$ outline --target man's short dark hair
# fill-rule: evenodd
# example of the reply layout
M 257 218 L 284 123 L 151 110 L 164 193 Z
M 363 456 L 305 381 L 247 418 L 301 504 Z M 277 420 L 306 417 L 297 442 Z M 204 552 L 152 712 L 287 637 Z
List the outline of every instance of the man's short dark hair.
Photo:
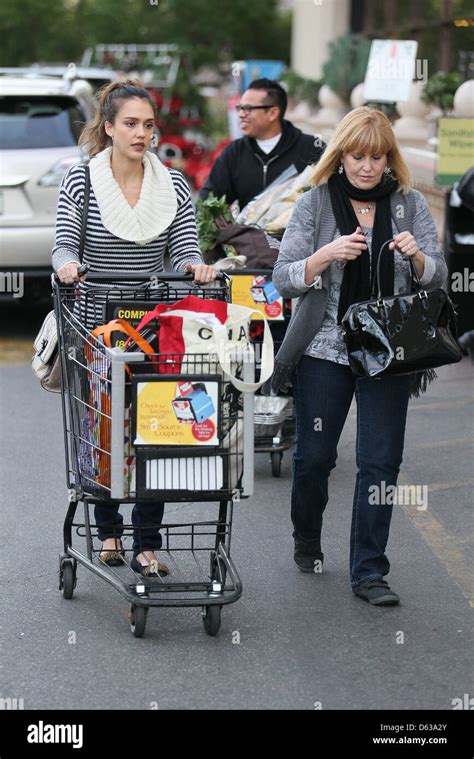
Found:
M 278 82 L 264 78 L 252 81 L 247 89 L 266 91 L 267 95 L 266 100 L 266 104 L 276 106 L 280 109 L 280 120 L 283 119 L 287 106 L 287 95 L 283 87 Z

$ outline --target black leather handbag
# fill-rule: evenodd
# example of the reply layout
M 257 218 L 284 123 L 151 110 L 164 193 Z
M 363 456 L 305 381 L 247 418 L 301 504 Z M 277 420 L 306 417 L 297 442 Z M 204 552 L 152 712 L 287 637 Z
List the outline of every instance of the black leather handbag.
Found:
M 427 290 L 423 289 L 411 259 L 409 259 L 412 278 L 412 292 L 382 297 L 380 285 L 380 262 L 383 250 L 393 240 L 388 240 L 382 245 L 379 256 L 376 275 L 377 299 L 353 304 L 348 308 L 341 322 L 348 353 L 349 364 L 355 376 L 370 378 L 391 375 L 409 374 L 461 361 L 462 354 L 456 340 L 456 314 L 452 303 L 446 292 L 442 288 Z

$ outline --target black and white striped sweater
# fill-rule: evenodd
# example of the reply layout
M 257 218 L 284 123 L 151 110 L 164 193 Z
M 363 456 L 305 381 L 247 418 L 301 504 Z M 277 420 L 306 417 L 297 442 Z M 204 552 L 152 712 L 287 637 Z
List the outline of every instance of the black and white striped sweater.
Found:
M 168 252 L 174 270 L 184 272 L 186 265 L 202 263 L 198 242 L 195 218 L 189 189 L 185 179 L 179 171 L 169 169 L 169 173 L 177 196 L 177 212 L 170 225 L 155 239 L 146 243 L 138 243 L 120 238 L 108 230 L 102 222 L 101 211 L 91 183 L 83 258 L 82 262 L 90 265 L 91 271 L 162 272 L 164 268 L 164 254 Z M 85 184 L 85 166 L 79 165 L 68 170 L 63 179 L 59 195 L 55 245 L 52 252 L 53 267 L 56 272 L 67 263 L 80 261 L 79 254 Z M 78 285 L 80 295 L 76 304 L 78 318 L 88 330 L 104 322 L 106 312 L 104 308 L 106 301 L 116 299 L 126 300 L 134 296 L 140 299 L 144 284 L 127 280 L 101 281 L 95 282 L 86 280 Z
M 170 169 L 170 173 L 177 196 L 178 208 L 176 215 L 170 226 L 154 240 L 145 244 L 139 244 L 119 238 L 106 229 L 102 223 L 100 211 L 92 185 L 90 189 L 89 207 L 84 249 L 83 262 L 89 264 L 94 271 L 163 271 L 164 253 L 168 251 L 173 269 L 183 272 L 187 263 L 202 263 L 197 235 L 194 211 L 192 206 L 190 192 L 185 179 L 180 172 Z M 77 165 L 68 170 L 63 179 L 59 195 L 55 244 L 52 252 L 53 266 L 55 272 L 68 262 L 79 261 L 79 253 L 85 181 L 85 166 Z

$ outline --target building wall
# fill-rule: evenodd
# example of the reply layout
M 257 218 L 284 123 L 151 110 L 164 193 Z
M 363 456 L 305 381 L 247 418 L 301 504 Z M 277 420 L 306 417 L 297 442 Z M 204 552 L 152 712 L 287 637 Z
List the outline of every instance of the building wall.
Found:
M 322 67 L 328 56 L 328 44 L 336 38 L 350 32 L 350 0 L 293 0 L 292 50 L 291 66 L 301 76 L 312 79 L 319 79 L 322 74 Z

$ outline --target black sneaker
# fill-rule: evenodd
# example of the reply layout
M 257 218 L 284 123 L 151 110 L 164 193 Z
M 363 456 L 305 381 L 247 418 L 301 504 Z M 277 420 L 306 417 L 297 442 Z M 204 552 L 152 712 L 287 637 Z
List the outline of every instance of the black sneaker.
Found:
M 353 588 L 353 592 L 358 596 L 369 602 L 371 605 L 381 605 L 385 606 L 392 605 L 396 605 L 400 603 L 400 597 L 393 591 L 385 580 L 381 579 L 372 579 L 360 583 L 359 586 Z
M 320 540 L 305 541 L 295 537 L 294 540 L 294 560 L 300 571 L 307 573 L 320 573 L 322 570 L 324 555 L 321 550 Z

